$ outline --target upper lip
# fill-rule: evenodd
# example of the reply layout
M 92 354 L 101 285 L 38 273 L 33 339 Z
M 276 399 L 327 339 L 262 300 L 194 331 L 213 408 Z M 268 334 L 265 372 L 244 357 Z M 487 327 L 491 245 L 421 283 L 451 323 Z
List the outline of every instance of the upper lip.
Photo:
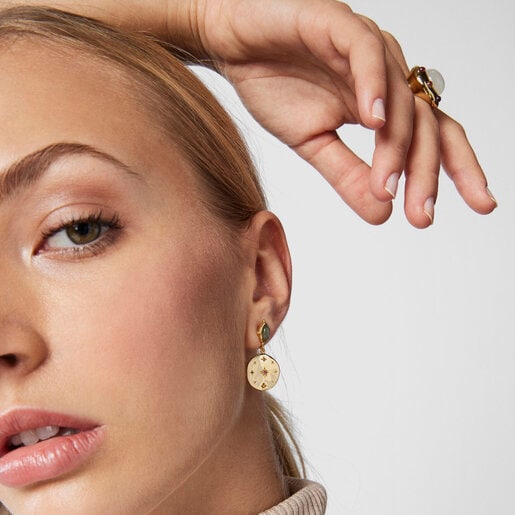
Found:
M 86 419 L 70 415 L 38 409 L 30 408 L 13 408 L 0 415 L 0 458 L 9 452 L 8 443 L 11 437 L 21 432 L 46 426 L 57 426 L 77 429 L 81 431 L 87 431 L 99 426 L 98 424 Z

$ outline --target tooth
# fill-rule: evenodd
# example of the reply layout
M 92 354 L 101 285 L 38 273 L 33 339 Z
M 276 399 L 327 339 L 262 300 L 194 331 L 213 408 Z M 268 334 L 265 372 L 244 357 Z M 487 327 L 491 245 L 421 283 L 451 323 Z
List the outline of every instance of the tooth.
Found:
M 32 445 L 38 442 L 39 440 L 38 436 L 34 430 L 27 430 L 29 431 L 24 431 L 20 433 L 20 437 L 23 444 L 27 446 Z
M 78 430 L 71 428 L 65 428 L 60 432 L 61 436 L 66 436 L 73 435 L 79 432 L 78 431 Z
M 19 446 L 23 443 L 19 434 L 18 434 L 11 437 L 10 442 L 11 445 L 15 446 Z
M 44 426 L 46 427 L 41 427 L 36 429 L 35 431 L 37 436 L 40 440 L 45 440 L 50 438 L 56 435 L 59 431 L 59 426 Z

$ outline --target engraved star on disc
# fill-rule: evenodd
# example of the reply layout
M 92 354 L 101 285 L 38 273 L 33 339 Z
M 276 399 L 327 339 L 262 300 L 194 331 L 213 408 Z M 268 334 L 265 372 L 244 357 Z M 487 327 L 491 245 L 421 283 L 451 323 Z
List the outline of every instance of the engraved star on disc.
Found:
M 264 391 L 273 388 L 279 379 L 280 369 L 278 364 L 275 359 L 266 354 L 259 354 L 250 360 L 247 367 L 247 374 L 248 380 L 251 386 L 258 390 Z

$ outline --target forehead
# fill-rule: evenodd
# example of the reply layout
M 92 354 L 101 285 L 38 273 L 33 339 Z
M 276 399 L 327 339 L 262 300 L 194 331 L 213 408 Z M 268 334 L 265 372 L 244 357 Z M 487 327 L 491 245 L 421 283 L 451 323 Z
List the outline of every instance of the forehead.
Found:
M 139 169 L 155 169 L 155 161 L 166 159 L 166 153 L 171 151 L 170 139 L 165 136 L 141 102 L 142 92 L 133 80 L 114 66 L 87 54 L 36 38 L 24 38 L 10 43 L 0 42 L 0 117 L 2 124 L 0 135 L 0 169 L 29 153 L 54 143 L 63 141 L 80 143 L 101 149 L 115 156 L 122 157 L 129 165 Z M 173 159 L 177 160 L 177 152 L 174 148 Z

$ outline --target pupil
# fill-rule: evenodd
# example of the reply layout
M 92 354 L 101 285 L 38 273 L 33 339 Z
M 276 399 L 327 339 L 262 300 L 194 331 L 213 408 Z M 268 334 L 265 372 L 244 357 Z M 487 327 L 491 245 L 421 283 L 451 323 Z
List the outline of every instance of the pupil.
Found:
M 87 236 L 90 230 L 90 224 L 88 223 L 80 223 L 74 225 L 73 229 L 78 235 L 83 236 Z
M 67 236 L 73 243 L 78 244 L 85 244 L 90 243 L 99 237 L 101 230 L 101 225 L 96 222 L 81 222 L 69 226 L 66 230 Z

